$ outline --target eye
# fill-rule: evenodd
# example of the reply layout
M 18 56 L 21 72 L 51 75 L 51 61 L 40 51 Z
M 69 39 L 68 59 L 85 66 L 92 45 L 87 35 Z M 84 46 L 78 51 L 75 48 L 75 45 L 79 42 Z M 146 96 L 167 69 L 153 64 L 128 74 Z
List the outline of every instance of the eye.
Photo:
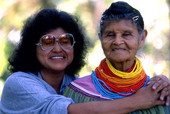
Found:
M 51 36 L 44 36 L 42 39 L 42 45 L 51 45 L 55 43 L 55 38 Z
M 116 35 L 113 33 L 109 33 L 105 36 L 110 37 L 114 37 Z
M 62 38 L 58 41 L 60 41 L 60 43 L 65 44 L 70 44 L 68 43 L 72 44 L 69 42 L 71 42 L 69 38 Z
M 121 35 L 124 37 L 128 37 L 132 36 L 132 33 L 130 32 L 126 32 Z
M 61 35 L 59 38 L 58 36 L 60 44 L 73 44 L 73 36 L 70 34 L 65 34 Z
M 132 34 L 129 33 L 124 33 L 123 36 L 128 36 Z

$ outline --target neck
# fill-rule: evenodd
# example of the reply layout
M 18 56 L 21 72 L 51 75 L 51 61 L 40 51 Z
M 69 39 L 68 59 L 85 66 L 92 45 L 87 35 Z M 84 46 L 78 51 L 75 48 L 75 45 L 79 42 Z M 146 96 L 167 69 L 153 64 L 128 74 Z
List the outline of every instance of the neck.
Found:
M 57 71 L 53 72 L 55 71 L 41 70 L 40 72 L 42 76 L 43 80 L 44 80 L 49 84 L 55 89 L 57 93 L 59 93 L 61 84 L 62 84 L 62 81 L 64 76 L 64 72 L 55 72 Z
M 120 71 L 126 71 L 130 68 L 135 64 L 135 60 L 131 61 L 127 61 L 121 62 L 116 62 L 112 63 L 111 61 L 111 63 L 115 69 L 119 70 Z

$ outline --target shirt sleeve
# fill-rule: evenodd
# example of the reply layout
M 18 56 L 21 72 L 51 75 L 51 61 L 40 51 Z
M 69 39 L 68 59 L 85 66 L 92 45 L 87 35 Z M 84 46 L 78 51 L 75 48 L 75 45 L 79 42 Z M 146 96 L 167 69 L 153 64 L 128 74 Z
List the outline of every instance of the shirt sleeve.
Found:
M 22 76 L 25 75 L 29 75 L 22 73 L 24 74 L 20 74 L 20 76 L 16 75 L 13 75 L 8 78 L 5 83 L 2 95 L 0 106 L 0 111 L 4 112 L 4 113 L 23 114 L 41 114 L 66 114 L 68 113 L 67 109 L 70 104 L 73 103 L 74 103 L 72 99 L 68 98 L 65 97 L 56 93 L 49 87 L 44 85 L 43 83 L 32 76 Z

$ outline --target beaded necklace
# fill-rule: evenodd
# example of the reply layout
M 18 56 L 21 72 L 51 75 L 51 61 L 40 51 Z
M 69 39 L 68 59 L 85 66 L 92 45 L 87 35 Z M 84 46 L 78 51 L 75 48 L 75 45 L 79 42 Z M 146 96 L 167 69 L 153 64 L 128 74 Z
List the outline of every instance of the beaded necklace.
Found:
M 102 60 L 99 66 L 96 68 L 94 73 L 92 73 L 92 77 L 94 82 L 94 84 L 98 91 L 101 92 L 102 89 L 102 93 L 108 93 L 108 91 L 112 93 L 114 93 L 123 96 L 128 96 L 135 93 L 138 89 L 146 85 L 146 81 L 147 83 L 149 79 L 149 77 L 147 77 L 142 67 L 140 60 L 138 58 L 134 59 L 136 60 L 134 67 L 132 67 L 129 71 L 125 72 L 120 71 L 116 70 L 111 64 L 107 59 Z M 116 71 L 116 73 L 115 74 L 115 69 Z M 125 75 L 125 76 L 123 75 L 124 73 Z M 134 76 L 131 76 L 132 74 Z M 130 76 L 128 76 L 129 74 Z M 106 95 L 107 97 L 107 94 Z
M 136 63 L 135 63 L 134 67 L 131 72 L 123 72 L 118 70 L 113 67 L 108 59 L 106 59 L 106 62 L 109 68 L 112 72 L 114 72 L 115 75 L 122 78 L 131 78 L 136 77 L 136 75 L 140 74 L 140 73 L 142 70 L 143 69 L 141 63 L 138 58 L 135 58 Z

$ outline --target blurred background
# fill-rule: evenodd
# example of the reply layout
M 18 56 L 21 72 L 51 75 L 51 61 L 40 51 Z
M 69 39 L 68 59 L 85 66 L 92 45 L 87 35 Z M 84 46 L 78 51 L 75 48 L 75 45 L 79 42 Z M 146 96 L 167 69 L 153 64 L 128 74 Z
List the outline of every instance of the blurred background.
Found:
M 8 62 L 8 58 L 13 49 L 18 45 L 20 38 L 20 32 L 24 22 L 28 16 L 32 15 L 36 11 L 40 8 L 56 8 L 67 12 L 78 17 L 78 19 L 82 21 L 83 26 L 84 26 L 87 38 L 90 42 L 90 47 L 86 59 L 87 64 L 81 71 L 79 74 L 81 76 L 89 75 L 94 68 L 99 65 L 100 60 L 104 58 L 103 52 L 97 35 L 98 31 L 98 26 L 101 15 L 104 10 L 109 7 L 112 2 L 119 1 L 117 0 L 0 0 L 0 97 L 1 95 L 2 89 L 5 81 L 10 74 L 7 68 Z M 154 75 L 161 74 L 165 75 L 170 79 L 170 0 L 121 0 L 127 2 L 140 11 L 143 16 L 145 23 L 145 27 L 148 31 L 147 41 L 146 39 L 145 45 L 142 50 L 140 50 L 139 56 L 145 69 L 146 73 L 152 77 Z

